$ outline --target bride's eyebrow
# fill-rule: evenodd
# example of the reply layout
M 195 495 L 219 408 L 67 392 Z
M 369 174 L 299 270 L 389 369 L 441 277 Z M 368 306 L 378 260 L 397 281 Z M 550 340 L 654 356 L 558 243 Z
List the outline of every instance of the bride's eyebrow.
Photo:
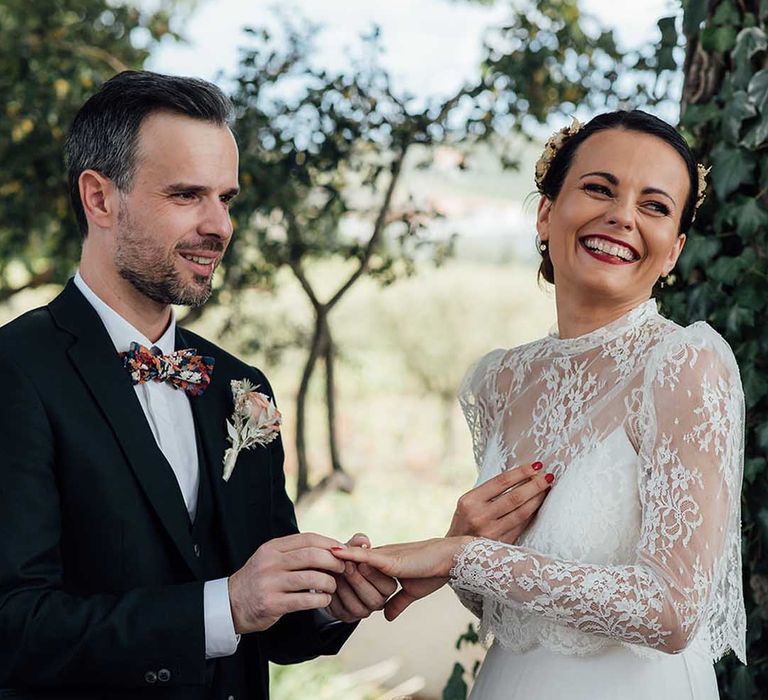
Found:
M 598 176 L 604 178 L 614 186 L 618 186 L 619 180 L 614 174 L 604 171 L 595 171 L 586 173 L 579 178 L 580 180 L 591 176 Z M 664 196 L 670 200 L 675 207 L 676 205 L 674 198 L 665 191 L 659 188 L 651 187 L 647 187 L 642 190 L 642 194 L 658 194 Z

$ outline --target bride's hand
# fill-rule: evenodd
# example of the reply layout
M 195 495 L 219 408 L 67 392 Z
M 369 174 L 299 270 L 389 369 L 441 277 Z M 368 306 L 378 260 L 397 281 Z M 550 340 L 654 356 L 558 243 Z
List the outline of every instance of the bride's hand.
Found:
M 507 470 L 461 496 L 458 501 L 447 537 L 471 535 L 514 544 L 544 500 L 555 476 L 544 472 L 540 461 Z
M 387 545 L 370 549 L 359 547 L 333 547 L 331 550 L 336 557 L 343 560 L 366 564 L 389 576 L 401 579 L 422 579 L 447 578 L 453 565 L 454 558 L 461 548 L 474 538 L 463 537 L 435 538 L 423 541 L 408 543 Z

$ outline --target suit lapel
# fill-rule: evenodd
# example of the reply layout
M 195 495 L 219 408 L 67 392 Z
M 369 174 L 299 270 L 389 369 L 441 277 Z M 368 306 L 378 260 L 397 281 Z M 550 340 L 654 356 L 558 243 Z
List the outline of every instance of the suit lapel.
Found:
M 198 452 L 200 461 L 205 460 L 208 468 L 202 471 L 208 474 L 214 502 L 221 524 L 230 567 L 239 568 L 252 553 L 249 549 L 247 540 L 243 536 L 248 530 L 247 514 L 245 508 L 243 494 L 222 479 L 224 452 L 227 446 L 225 424 L 233 407 L 229 385 L 229 379 L 223 373 L 223 367 L 214 367 L 211 383 L 202 396 L 189 398 L 198 437 Z M 177 328 L 176 349 L 194 347 L 194 342 L 186 337 L 183 329 Z
M 173 471 L 157 445 L 127 373 L 122 367 L 112 342 L 97 313 L 70 280 L 63 292 L 49 306 L 49 310 L 59 326 L 73 335 L 75 339 L 68 352 L 74 367 L 86 384 L 109 424 L 149 502 L 192 572 L 198 576 L 200 564 L 194 553 L 192 540 L 189 530 L 189 517 Z

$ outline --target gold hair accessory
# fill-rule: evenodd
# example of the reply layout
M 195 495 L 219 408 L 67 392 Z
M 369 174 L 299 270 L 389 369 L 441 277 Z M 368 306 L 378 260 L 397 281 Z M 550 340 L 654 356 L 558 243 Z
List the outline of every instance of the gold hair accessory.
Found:
M 698 181 L 697 186 L 697 200 L 694 208 L 694 212 L 692 220 L 695 220 L 696 212 L 706 198 L 707 190 L 707 176 L 711 169 L 712 168 L 706 168 L 701 164 L 697 164 Z
M 553 160 L 565 141 L 580 131 L 585 126 L 574 117 L 571 125 L 564 127 L 552 134 L 545 144 L 543 152 L 536 164 L 535 169 L 535 183 L 538 190 L 542 193 L 542 186 Z

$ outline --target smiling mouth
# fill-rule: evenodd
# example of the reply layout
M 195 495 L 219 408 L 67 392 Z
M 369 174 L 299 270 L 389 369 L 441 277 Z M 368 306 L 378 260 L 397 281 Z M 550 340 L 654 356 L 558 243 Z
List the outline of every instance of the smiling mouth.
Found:
M 179 255 L 189 263 L 195 273 L 202 276 L 209 276 L 213 271 L 218 257 L 203 256 L 187 253 L 179 253 Z
M 601 236 L 589 236 L 579 240 L 579 242 L 588 253 L 599 260 L 616 264 L 628 264 L 633 263 L 639 260 L 640 256 L 635 249 L 628 245 L 619 242 L 613 239 L 609 239 Z

